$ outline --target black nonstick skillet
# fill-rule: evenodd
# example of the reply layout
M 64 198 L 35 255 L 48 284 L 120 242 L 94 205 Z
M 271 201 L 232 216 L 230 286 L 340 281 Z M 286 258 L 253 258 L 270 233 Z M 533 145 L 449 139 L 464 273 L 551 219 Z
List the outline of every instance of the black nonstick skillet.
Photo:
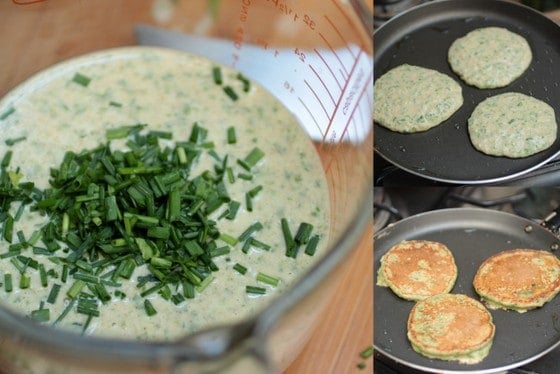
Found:
M 418 370 L 426 372 L 465 373 L 493 373 L 502 372 L 525 365 L 541 357 L 560 345 L 560 295 L 540 308 L 523 313 L 501 310 L 490 310 L 497 330 L 490 354 L 479 364 L 469 365 L 429 359 L 413 351 L 406 335 L 407 318 L 414 303 L 399 298 L 388 288 L 375 285 L 374 290 L 374 346 L 376 353 L 409 371 Z M 458 268 L 458 277 L 452 293 L 462 293 L 478 299 L 471 283 L 479 265 L 488 257 L 502 250 L 518 248 L 527 248 L 548 250 L 560 256 L 560 240 L 548 229 L 533 221 L 504 212 L 479 208 L 453 208 L 431 211 L 406 218 L 376 233 L 374 237 L 374 271 L 377 276 L 381 257 L 394 245 L 404 240 L 421 239 L 443 242 L 452 251 Z
M 476 184 L 489 183 L 504 184 L 541 166 L 560 155 L 560 138 L 548 149 L 530 157 L 519 159 L 488 156 L 476 150 L 471 144 L 467 130 L 467 121 L 475 106 L 485 98 L 501 93 L 513 91 L 524 93 L 546 102 L 555 109 L 558 124 L 560 121 L 560 26 L 533 9 L 514 2 L 502 0 L 440 0 L 418 6 L 393 18 L 378 29 L 374 34 L 375 56 L 375 77 L 379 77 L 391 69 L 404 63 L 435 69 L 456 79 L 463 87 L 464 105 L 450 118 L 439 126 L 425 132 L 413 134 L 402 134 L 393 132 L 375 124 L 375 150 L 382 157 L 394 165 L 415 175 L 431 180 L 461 184 Z M 501 89 L 481 90 L 467 85 L 452 72 L 447 61 L 447 51 L 453 41 L 474 29 L 487 26 L 497 26 L 504 27 L 526 38 L 532 48 L 533 60 L 528 70 L 512 84 Z

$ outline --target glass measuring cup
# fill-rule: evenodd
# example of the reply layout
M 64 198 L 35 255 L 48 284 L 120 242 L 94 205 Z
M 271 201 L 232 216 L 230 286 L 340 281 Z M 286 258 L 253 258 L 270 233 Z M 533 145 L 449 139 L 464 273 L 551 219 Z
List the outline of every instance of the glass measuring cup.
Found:
M 269 89 L 296 115 L 315 143 L 329 181 L 332 211 L 332 232 L 328 256 L 296 285 L 261 314 L 244 323 L 185 338 L 178 342 L 161 344 L 126 343 L 69 336 L 58 331 L 44 330 L 0 311 L 1 360 L 20 366 L 28 358 L 47 367 L 81 369 L 98 372 L 102 370 L 169 371 L 234 368 L 249 361 L 261 369 L 282 368 L 293 359 L 311 332 L 317 318 L 328 304 L 333 285 L 339 277 L 336 271 L 343 262 L 368 223 L 372 206 L 372 93 L 373 79 L 371 35 L 358 15 L 370 20 L 357 1 L 351 3 L 328 0 L 302 2 L 231 0 L 212 1 L 162 0 L 136 2 L 112 1 L 81 2 L 57 0 L 29 1 L 21 0 L 0 4 L 0 13 L 6 15 L 2 26 L 0 90 L 1 95 L 36 71 L 71 56 L 95 50 L 137 43 L 135 32 L 141 24 L 205 38 L 203 44 L 214 42 L 224 43 L 217 50 L 226 65 L 237 68 Z M 204 53 L 198 44 L 193 52 Z

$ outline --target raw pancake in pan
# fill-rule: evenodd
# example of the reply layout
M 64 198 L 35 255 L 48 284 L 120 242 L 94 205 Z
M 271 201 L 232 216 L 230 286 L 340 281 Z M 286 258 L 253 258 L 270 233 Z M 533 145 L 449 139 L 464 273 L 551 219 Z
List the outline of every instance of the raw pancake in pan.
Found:
M 412 309 L 409 316 L 407 328 L 407 336 L 414 350 L 419 353 L 430 358 L 452 361 L 458 361 L 464 364 L 475 364 L 481 362 L 489 353 L 495 333 L 495 327 L 490 314 L 483 304 L 472 298 L 462 294 L 439 294 L 418 302 Z
M 498 253 L 485 260 L 477 270 L 473 283 L 475 290 L 487 304 L 491 308 L 511 309 L 522 313 L 542 306 L 554 298 L 560 291 L 560 260 L 553 254 L 544 250 L 522 249 L 513 249 Z
M 391 248 L 380 260 L 381 264 L 378 272 L 377 285 L 389 287 L 397 296 L 407 300 L 421 300 L 437 294 L 450 292 L 456 281 L 458 270 L 453 256 L 449 249 L 442 243 L 431 241 L 412 240 L 401 242 Z
M 452 78 L 435 70 L 407 64 L 403 64 L 387 72 L 376 81 L 374 88 L 374 119 L 381 125 L 393 131 L 403 133 L 412 133 L 425 131 L 438 125 L 447 119 L 462 106 L 463 102 L 462 90 L 459 84 Z
M 452 43 L 448 51 L 448 60 L 453 71 L 457 74 L 468 84 L 483 89 L 504 87 L 510 84 L 524 73 L 532 62 L 532 54 L 530 46 L 525 38 L 502 27 L 485 27 L 476 29 L 457 39 Z
M 494 156 L 504 156 L 512 158 L 520 158 L 527 157 L 547 149 L 555 142 L 557 134 L 557 124 L 554 109 L 545 102 L 521 93 L 511 92 L 490 97 L 484 100 L 476 106 L 468 121 L 468 131 L 471 142 L 476 149 L 486 154 Z

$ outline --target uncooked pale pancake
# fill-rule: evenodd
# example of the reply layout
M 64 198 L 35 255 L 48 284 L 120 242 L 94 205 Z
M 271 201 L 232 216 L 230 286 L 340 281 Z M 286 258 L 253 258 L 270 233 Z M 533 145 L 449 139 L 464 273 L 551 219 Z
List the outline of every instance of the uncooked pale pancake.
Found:
M 460 85 L 450 77 L 434 70 L 421 67 L 404 64 L 389 71 L 378 79 L 374 86 L 374 118 L 377 123 L 393 131 L 404 133 L 411 133 L 425 131 L 440 124 L 451 116 L 463 103 L 462 91 Z
M 502 94 L 487 98 L 476 106 L 468 121 L 468 131 L 473 146 L 478 150 L 486 154 L 496 156 L 504 156 L 512 158 L 520 158 L 530 156 L 546 149 L 555 142 L 557 134 L 557 124 L 554 109 L 547 103 L 526 95 L 512 92 Z
M 508 85 L 523 74 L 530 64 L 532 59 L 532 53 L 529 44 L 523 37 L 504 28 L 496 27 L 487 27 L 473 30 L 464 36 L 455 40 L 448 51 L 448 60 L 453 71 L 457 74 L 468 84 L 482 89 L 503 87 Z
M 521 249 L 503 251 L 490 257 L 483 262 L 477 271 L 473 283 L 475 290 L 488 305 L 492 308 L 512 309 L 521 312 L 540 307 L 555 297 L 560 291 L 560 260 L 553 254 L 543 250 Z
M 443 244 L 438 242 L 418 240 L 404 241 L 392 247 L 381 259 L 381 265 L 378 272 L 377 285 L 389 287 L 398 296 L 407 300 L 421 300 L 436 294 L 450 292 L 454 285 L 457 277 L 457 269 L 452 252 Z
M 474 364 L 483 360 L 489 353 L 495 333 L 495 326 L 492 321 L 492 316 L 481 303 L 465 295 L 457 294 L 440 294 L 416 303 L 409 314 L 407 336 L 414 350 L 419 353 L 430 358 L 458 361 L 465 364 Z

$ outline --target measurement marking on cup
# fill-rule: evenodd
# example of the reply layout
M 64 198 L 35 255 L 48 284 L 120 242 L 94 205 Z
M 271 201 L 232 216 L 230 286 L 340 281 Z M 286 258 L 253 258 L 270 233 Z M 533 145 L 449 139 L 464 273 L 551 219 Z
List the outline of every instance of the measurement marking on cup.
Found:
M 346 68 L 344 64 L 335 50 L 330 43 L 323 34 L 319 32 L 318 34 L 331 51 L 334 55 L 338 61 L 343 70 L 343 79 L 347 79 L 349 75 L 349 73 Z
M 313 72 L 317 78 L 321 83 L 328 95 L 332 102 L 332 104 L 335 104 L 336 102 L 330 90 L 321 76 L 311 64 L 309 64 L 309 67 Z
M 351 49 L 347 47 L 350 45 L 346 39 L 344 37 L 338 28 L 330 19 L 327 15 L 324 15 L 325 18 L 335 32 L 343 42 L 343 43 L 347 48 L 348 52 L 352 55 L 353 58 L 356 58 L 356 56 Z
M 331 68 L 330 64 L 328 64 L 323 55 L 315 48 L 314 47 L 314 51 L 320 59 L 324 64 L 331 74 L 338 86 L 341 91 L 342 89 L 342 85 L 338 79 L 336 75 Z
M 355 104 L 359 101 L 355 97 L 356 93 L 359 89 L 359 85 L 365 75 L 363 68 L 358 68 L 363 52 L 361 49 L 360 52 L 355 59 L 341 93 L 335 105 L 332 116 L 330 117 L 325 133 L 328 133 L 336 118 L 342 115 L 342 116 L 346 117 L 350 108 L 353 103 Z M 365 80 L 364 86 L 368 84 L 369 78 Z M 372 78 L 373 72 L 370 74 Z
M 332 160 L 336 159 L 336 150 L 340 143 L 364 141 L 371 130 L 368 124 L 372 124 L 373 82 L 373 61 L 370 47 L 363 44 L 362 31 L 357 28 L 346 7 L 334 0 L 325 2 L 326 7 L 335 6 L 340 13 L 336 16 L 327 11 L 312 16 L 306 9 L 300 9 L 289 0 L 269 0 L 263 1 L 270 10 L 278 14 L 283 23 L 288 22 L 307 34 L 299 44 L 299 39 L 295 39 L 295 44 L 288 47 L 276 46 L 275 40 L 269 40 L 265 31 L 246 28 L 248 19 L 254 16 L 251 10 L 252 0 L 239 0 L 244 6 L 240 8 L 237 41 L 234 45 L 233 62 L 244 66 L 252 64 L 256 56 L 243 50 L 246 43 L 251 43 L 262 48 L 262 52 L 266 52 L 259 64 L 276 65 L 282 69 L 278 77 L 268 75 L 261 78 L 286 106 L 292 109 L 313 139 L 322 139 L 325 150 L 332 154 Z M 327 156 L 325 162 L 331 163 Z
M 304 79 L 304 82 L 315 98 L 323 110 L 326 116 L 329 119 L 329 123 L 331 119 L 329 113 L 329 112 L 326 107 L 325 108 L 324 102 L 319 96 L 315 90 L 309 83 L 307 79 Z

